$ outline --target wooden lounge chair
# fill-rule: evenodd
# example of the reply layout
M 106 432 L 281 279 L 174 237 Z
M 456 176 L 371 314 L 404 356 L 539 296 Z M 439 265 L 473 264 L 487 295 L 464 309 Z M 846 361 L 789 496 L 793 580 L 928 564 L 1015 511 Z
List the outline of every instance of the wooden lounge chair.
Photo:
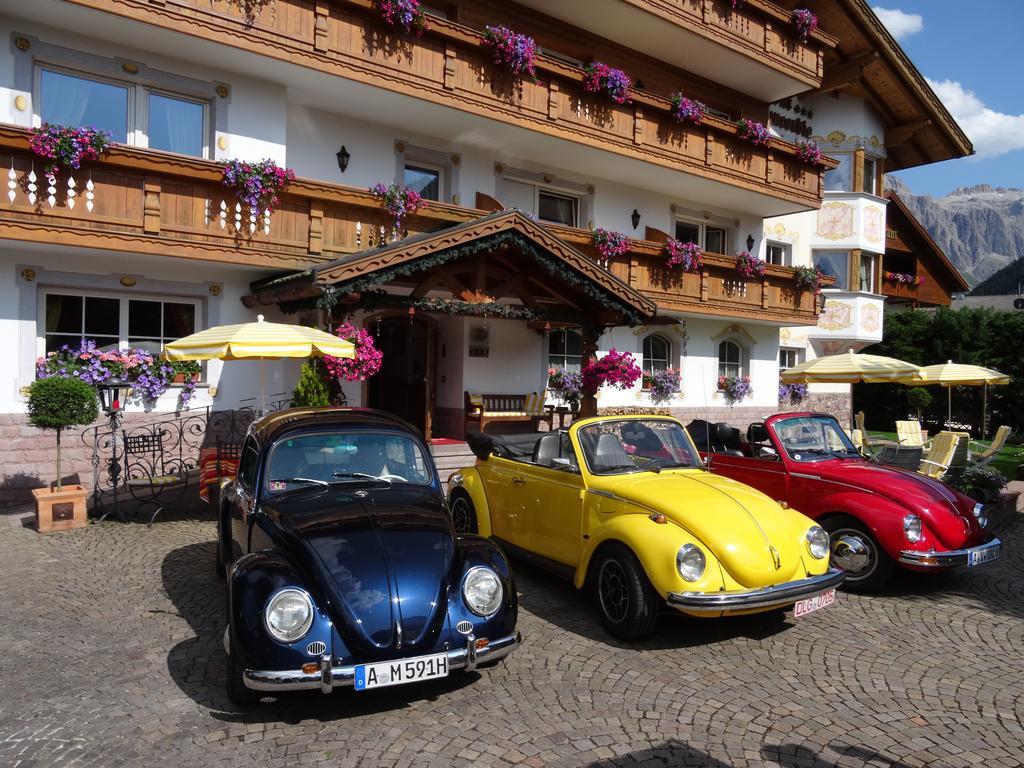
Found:
M 949 465 L 949 471 L 956 472 L 961 472 L 969 466 L 969 451 L 970 435 L 966 432 L 956 431 L 952 433 L 958 437 L 958 441 L 952 458 Z
M 898 441 L 901 446 L 923 446 L 924 444 L 920 423 L 915 420 L 906 420 L 904 421 L 896 421 L 896 428 Z
M 976 455 L 972 455 L 969 460 L 969 465 L 975 467 L 985 466 L 994 459 L 1005 445 L 1007 439 L 1011 432 L 1011 427 L 1004 425 L 999 427 L 990 445 L 981 452 Z
M 856 449 L 862 453 L 865 451 L 865 447 L 863 437 L 863 432 L 859 429 L 852 429 L 850 435 L 851 441 Z
M 918 470 L 919 473 L 934 479 L 941 479 L 948 470 L 953 458 L 960 439 L 957 435 L 951 432 L 944 431 L 936 435 L 932 441 L 926 458 L 922 459 L 921 466 Z

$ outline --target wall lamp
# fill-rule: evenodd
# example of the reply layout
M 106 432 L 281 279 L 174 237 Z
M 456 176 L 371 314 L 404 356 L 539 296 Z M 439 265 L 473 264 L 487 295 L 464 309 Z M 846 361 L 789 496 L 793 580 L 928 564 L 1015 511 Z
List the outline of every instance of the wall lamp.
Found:
M 754 239 L 752 235 L 748 234 L 746 241 L 746 247 L 748 252 L 752 251 L 754 244 Z
M 343 174 L 346 170 L 351 156 L 343 144 L 336 155 L 338 167 Z
M 639 223 L 641 219 L 641 215 L 636 208 L 631 215 L 630 219 L 634 230 L 638 228 Z

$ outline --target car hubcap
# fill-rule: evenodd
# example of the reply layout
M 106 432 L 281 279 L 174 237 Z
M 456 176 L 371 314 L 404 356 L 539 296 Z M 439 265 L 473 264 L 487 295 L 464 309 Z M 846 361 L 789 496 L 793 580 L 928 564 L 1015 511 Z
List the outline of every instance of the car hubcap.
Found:
M 612 558 L 602 564 L 599 574 L 599 596 L 603 612 L 612 623 L 621 623 L 627 615 L 629 604 L 625 574 L 620 564 Z
M 873 570 L 876 559 L 873 545 L 864 534 L 857 531 L 843 530 L 832 533 L 831 542 L 831 557 L 834 564 L 848 573 L 850 578 L 855 579 L 866 577 Z
M 456 531 L 462 533 L 471 531 L 470 521 L 471 516 L 468 503 L 465 499 L 460 497 L 455 500 L 452 505 L 452 514 L 453 526 Z

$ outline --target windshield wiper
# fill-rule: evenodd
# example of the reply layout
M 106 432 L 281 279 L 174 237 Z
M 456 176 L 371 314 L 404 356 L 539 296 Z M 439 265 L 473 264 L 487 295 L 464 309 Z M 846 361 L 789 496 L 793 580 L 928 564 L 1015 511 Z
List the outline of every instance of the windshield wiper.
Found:
M 390 485 L 392 481 L 389 479 L 367 473 L 357 472 L 337 472 L 332 473 L 332 477 L 347 479 L 358 479 L 376 481 Z
M 330 485 L 325 481 L 313 478 L 297 477 L 291 477 L 289 478 L 283 478 L 273 479 L 268 482 L 273 483 L 311 483 L 324 486 Z
M 805 453 L 827 456 L 830 456 L 834 458 L 844 458 L 844 456 L 833 451 L 819 448 L 806 448 L 804 449 L 800 449 L 800 452 Z

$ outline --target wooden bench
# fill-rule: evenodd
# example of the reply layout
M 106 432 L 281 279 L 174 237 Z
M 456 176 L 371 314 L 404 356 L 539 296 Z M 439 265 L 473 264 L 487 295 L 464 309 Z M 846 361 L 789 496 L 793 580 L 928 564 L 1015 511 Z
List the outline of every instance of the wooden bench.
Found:
M 464 394 L 467 426 L 476 422 L 478 431 L 483 432 L 487 424 L 495 422 L 526 422 L 531 424 L 531 431 L 537 431 L 538 422 L 545 421 L 550 431 L 552 425 L 553 413 L 545 408 L 546 392 L 523 394 L 470 394 L 467 390 Z

